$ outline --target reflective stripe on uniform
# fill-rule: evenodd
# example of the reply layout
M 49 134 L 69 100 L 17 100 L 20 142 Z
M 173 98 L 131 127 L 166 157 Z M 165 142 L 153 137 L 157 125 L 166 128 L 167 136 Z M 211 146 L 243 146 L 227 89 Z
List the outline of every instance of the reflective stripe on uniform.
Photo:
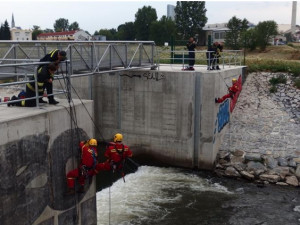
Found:
M 21 102 L 21 106 L 25 106 L 25 100 L 22 100 Z
M 42 83 L 38 82 L 38 87 L 39 87 L 38 91 L 41 92 L 43 92 L 43 87 L 44 83 Z M 27 87 L 34 92 L 35 92 L 35 88 L 29 83 L 27 83 Z
M 49 53 L 51 58 L 52 58 L 55 52 L 59 50 L 58 49 L 54 49 L 56 50 L 53 50 Z

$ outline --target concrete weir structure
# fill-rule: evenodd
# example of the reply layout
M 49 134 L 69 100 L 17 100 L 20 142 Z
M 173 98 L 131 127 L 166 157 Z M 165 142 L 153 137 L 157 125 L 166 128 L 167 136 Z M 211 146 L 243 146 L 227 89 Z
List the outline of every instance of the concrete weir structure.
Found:
M 103 136 L 107 141 L 111 139 L 114 133 L 119 132 L 123 134 L 125 143 L 131 147 L 135 157 L 143 162 L 164 164 L 189 168 L 212 169 L 225 128 L 230 118 L 230 113 L 233 109 L 238 96 L 233 99 L 228 99 L 221 104 L 216 104 L 214 99 L 228 93 L 227 86 L 231 86 L 232 77 L 237 79 L 241 89 L 244 67 L 240 66 L 234 67 L 226 67 L 218 71 L 208 71 L 203 67 L 196 67 L 196 71 L 182 71 L 179 67 L 167 65 L 161 65 L 159 70 L 144 69 L 135 71 L 113 72 L 92 77 L 92 90 L 84 88 L 88 82 L 86 78 L 78 78 L 71 81 L 83 98 L 87 98 L 91 91 L 95 106 L 95 120 L 101 131 L 101 135 L 96 131 L 96 136 Z
M 155 163 L 189 168 L 212 169 L 225 130 L 238 97 L 239 92 L 233 99 L 228 99 L 220 104 L 216 104 L 214 99 L 228 93 L 232 78 L 238 79 L 238 84 L 241 90 L 244 73 L 244 66 L 226 67 L 219 71 L 208 71 L 203 67 L 196 67 L 196 71 L 182 71 L 179 67 L 167 65 L 161 65 L 159 70 L 141 69 L 106 73 L 71 78 L 71 82 L 76 92 L 72 94 L 74 102 L 73 110 L 76 114 L 76 123 L 72 122 L 70 108 L 67 100 L 61 99 L 59 104 L 55 106 L 46 104 L 39 108 L 8 107 L 0 104 L 0 174 L 1 178 L 0 187 L 0 220 L 3 225 L 66 225 L 70 224 L 87 225 L 97 225 L 95 181 L 86 183 L 86 193 L 69 196 L 64 195 L 67 189 L 66 180 L 66 173 L 77 167 L 79 156 L 78 144 L 80 140 L 86 140 L 92 137 L 103 138 L 108 142 L 117 131 L 124 135 L 124 142 L 130 146 L 136 159 L 142 162 Z M 80 98 L 93 100 L 83 100 L 83 104 L 77 98 L 77 93 Z
M 77 162 L 79 158 L 79 150 L 78 146 L 79 140 L 86 140 L 94 135 L 94 130 L 93 125 L 86 111 L 82 106 L 80 101 L 74 99 L 74 105 L 73 109 L 76 111 L 77 123 L 77 127 L 71 126 L 69 103 L 65 100 L 61 100 L 59 105 L 53 106 L 47 104 L 39 108 L 8 107 L 5 105 L 0 105 L 0 172 L 1 179 L 0 186 L 0 219 L 2 225 L 66 225 L 70 224 L 87 225 L 96 225 L 97 221 L 96 214 L 95 181 L 90 184 L 86 184 L 86 193 L 69 196 L 64 195 L 67 189 L 66 182 L 66 173 L 71 170 L 77 167 Z M 88 100 L 84 100 L 84 104 L 91 115 L 93 115 L 93 102 Z

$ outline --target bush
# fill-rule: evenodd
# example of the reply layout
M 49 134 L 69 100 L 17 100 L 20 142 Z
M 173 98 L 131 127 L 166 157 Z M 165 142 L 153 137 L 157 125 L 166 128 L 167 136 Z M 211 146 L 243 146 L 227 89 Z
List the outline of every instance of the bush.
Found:
M 272 77 L 269 81 L 273 86 L 278 84 L 281 83 L 286 84 L 287 80 L 287 78 L 283 75 L 282 74 L 277 77 Z
M 273 85 L 272 85 L 270 89 L 268 90 L 272 93 L 278 92 L 277 91 L 277 87 Z
M 297 77 L 300 75 L 300 67 L 294 67 L 290 69 L 290 74 L 291 72 L 292 76 Z
M 293 82 L 295 82 L 294 85 L 296 88 L 300 89 L 300 79 L 297 79 Z

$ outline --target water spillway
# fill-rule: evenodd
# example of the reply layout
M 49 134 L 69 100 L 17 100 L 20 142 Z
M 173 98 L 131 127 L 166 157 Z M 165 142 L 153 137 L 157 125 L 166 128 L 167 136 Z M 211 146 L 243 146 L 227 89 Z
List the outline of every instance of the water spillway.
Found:
M 241 85 L 244 72 L 243 67 L 226 67 L 219 71 L 207 71 L 202 67 L 196 67 L 196 71 L 187 72 L 170 66 L 161 66 L 159 70 L 139 69 L 131 71 L 113 71 L 96 76 L 71 78 L 71 83 L 76 91 L 73 96 L 77 118 L 77 127 L 72 126 L 68 101 L 63 99 L 58 106 L 51 106 L 47 105 L 40 108 L 9 107 L 1 104 L 0 121 L 1 132 L 0 145 L 0 171 L 3 181 L 0 187 L 2 208 L 0 218 L 6 224 L 54 225 L 71 224 L 87 225 L 96 223 L 96 191 L 94 182 L 87 185 L 85 194 L 78 194 L 72 197 L 65 197 L 66 185 L 65 175 L 67 171 L 76 167 L 79 155 L 77 146 L 79 141 L 94 137 L 110 140 L 113 134 L 120 131 L 124 136 L 124 142 L 130 146 L 136 158 L 141 161 L 146 160 L 164 164 L 189 168 L 212 169 L 217 152 L 230 117 L 230 113 L 234 106 L 234 101 L 227 100 L 221 104 L 215 104 L 214 99 L 227 93 L 227 87 L 233 78 L 239 79 Z M 77 98 L 94 100 L 83 100 L 85 108 Z M 89 116 L 90 114 L 98 127 L 95 131 L 95 125 Z M 89 114 L 85 110 L 86 106 Z
M 124 136 L 126 143 L 132 148 L 135 156 L 141 161 L 156 162 L 166 165 L 179 166 L 189 168 L 212 169 L 221 140 L 230 118 L 230 114 L 234 107 L 238 96 L 232 100 L 228 99 L 221 104 L 215 104 L 215 98 L 226 94 L 233 78 L 237 78 L 241 89 L 244 72 L 244 67 L 226 67 L 219 71 L 208 71 L 203 67 L 196 67 L 196 71 L 181 71 L 181 68 L 161 65 L 159 70 L 142 69 L 134 71 L 112 72 L 93 77 L 90 88 L 86 88 L 87 78 L 75 78 L 71 84 L 81 93 L 82 97 L 87 98 L 90 90 L 95 104 L 95 119 L 97 126 L 101 128 L 101 135 L 106 139 L 110 139 L 114 133 L 121 132 Z

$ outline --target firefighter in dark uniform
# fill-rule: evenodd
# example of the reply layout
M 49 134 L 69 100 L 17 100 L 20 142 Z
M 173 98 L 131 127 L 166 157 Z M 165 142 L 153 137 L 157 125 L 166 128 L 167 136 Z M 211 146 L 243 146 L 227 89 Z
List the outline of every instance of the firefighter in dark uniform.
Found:
M 50 63 L 50 64 L 40 67 L 37 72 L 37 79 L 38 95 L 42 97 L 39 98 L 46 97 L 48 96 L 44 93 L 44 84 L 47 82 L 51 83 L 52 82 L 51 78 L 54 74 L 58 66 L 54 63 Z M 29 98 L 36 97 L 35 82 L 31 82 L 26 84 L 26 89 L 25 96 L 21 97 Z M 9 103 L 8 106 L 16 106 L 31 107 L 35 107 L 36 105 L 36 99 L 31 99 L 29 100 L 23 100 L 20 102 L 13 103 Z M 13 95 L 11 100 L 18 100 L 19 98 Z M 34 81 L 34 78 L 30 79 Z
M 84 187 L 85 181 L 87 178 L 91 178 L 94 174 L 95 175 L 94 171 L 97 164 L 98 151 L 97 150 L 97 140 L 95 139 L 91 139 L 85 142 L 84 141 L 80 142 L 79 146 L 81 150 L 81 161 L 79 167 L 75 169 L 68 172 L 67 177 L 68 192 L 66 193 L 67 195 L 74 194 L 75 192 L 75 179 L 78 178 L 78 181 L 80 185 L 78 192 L 84 192 Z
M 57 49 L 54 49 L 56 50 L 52 50 L 49 54 L 46 54 L 41 60 L 40 58 L 40 62 L 53 62 L 57 64 L 57 70 L 58 68 L 58 64 L 66 59 L 66 53 L 65 51 L 61 51 Z M 53 86 L 52 82 L 54 78 L 54 75 L 51 79 L 51 82 L 45 82 L 44 89 L 45 89 L 47 90 L 47 94 L 49 95 L 53 93 Z M 49 103 L 50 104 L 58 104 L 59 102 L 54 99 L 54 96 L 48 96 Z M 41 103 L 46 103 L 46 102 L 42 100 L 42 97 L 40 100 Z M 41 66 L 38 68 L 39 69 Z

